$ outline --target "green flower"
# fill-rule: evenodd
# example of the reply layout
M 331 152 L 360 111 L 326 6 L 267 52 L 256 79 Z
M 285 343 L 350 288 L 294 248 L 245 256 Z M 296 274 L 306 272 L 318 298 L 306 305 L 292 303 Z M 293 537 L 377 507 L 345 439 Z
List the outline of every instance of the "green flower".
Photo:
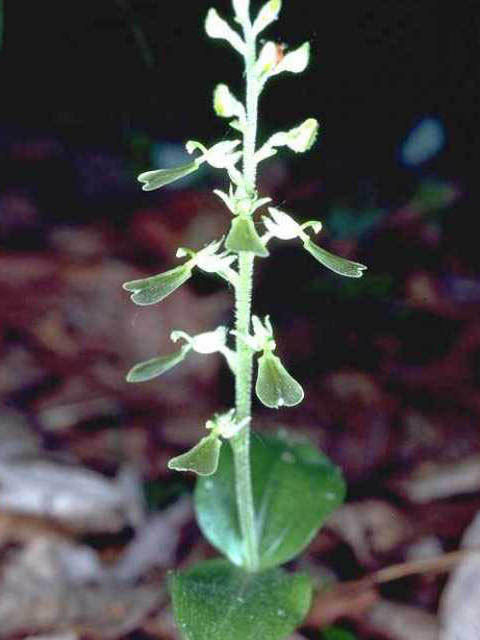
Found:
M 360 263 L 352 261 L 332 253 L 320 247 L 312 241 L 305 231 L 308 228 L 312 228 L 316 234 L 323 228 L 321 222 L 313 220 L 300 225 L 290 216 L 284 212 L 274 208 L 269 208 L 270 218 L 263 216 L 263 221 L 267 231 L 266 237 L 265 235 L 262 241 L 266 242 L 273 237 L 285 240 L 293 239 L 297 237 L 302 240 L 304 248 L 323 265 L 337 274 L 348 277 L 357 278 L 362 276 L 367 267 Z
M 218 467 L 219 458 L 221 446 L 221 440 L 213 433 L 203 438 L 191 449 L 185 453 L 171 459 L 168 463 L 168 468 L 178 471 L 190 471 L 202 476 L 206 476 L 214 474 Z
M 231 228 L 226 238 L 225 245 L 230 251 L 241 252 L 250 252 L 260 257 L 267 257 L 269 253 L 257 232 L 251 217 L 245 216 L 238 216 L 232 220 Z
M 270 408 L 279 408 L 283 406 L 291 407 L 301 403 L 304 397 L 304 392 L 300 384 L 290 375 L 282 364 L 279 358 L 267 349 L 259 359 L 258 364 L 258 372 L 255 389 L 258 397 L 263 404 Z

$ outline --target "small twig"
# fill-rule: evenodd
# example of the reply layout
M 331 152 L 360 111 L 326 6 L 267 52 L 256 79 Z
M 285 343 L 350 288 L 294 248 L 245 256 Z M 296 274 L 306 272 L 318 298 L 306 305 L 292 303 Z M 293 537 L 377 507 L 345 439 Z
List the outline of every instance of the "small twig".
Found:
M 379 597 L 375 586 L 417 574 L 438 573 L 452 569 L 463 559 L 474 553 L 480 552 L 480 547 L 449 552 L 433 558 L 396 564 L 379 570 L 360 579 L 340 583 L 331 588 L 318 593 L 308 616 L 307 624 L 314 626 L 326 626 L 345 616 L 355 618 L 364 614 L 374 606 Z
M 469 548 L 446 553 L 436 557 L 396 564 L 377 571 L 367 578 L 370 583 L 377 584 L 388 582 L 412 575 L 426 573 L 438 573 L 449 570 L 457 564 L 460 560 L 473 553 L 480 551 L 480 548 Z

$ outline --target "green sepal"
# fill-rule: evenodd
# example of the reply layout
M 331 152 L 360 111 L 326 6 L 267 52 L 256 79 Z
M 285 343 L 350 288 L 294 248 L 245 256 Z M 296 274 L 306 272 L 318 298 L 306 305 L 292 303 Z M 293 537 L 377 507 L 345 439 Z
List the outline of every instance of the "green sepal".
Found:
M 171 459 L 168 463 L 168 468 L 178 471 L 190 471 L 202 476 L 208 476 L 214 474 L 218 467 L 221 445 L 221 440 L 213 433 L 203 438 L 191 449 L 185 453 Z
M 326 456 L 304 440 L 299 440 L 283 431 L 277 436 L 263 434 L 251 440 L 251 470 L 256 528 L 258 534 L 260 569 L 278 566 L 294 558 L 310 543 L 317 531 L 345 499 L 345 484 L 340 470 Z M 238 566 L 246 566 L 245 555 L 245 545 L 237 515 L 234 460 L 231 446 L 223 446 L 221 453 L 218 469 L 213 477 L 198 479 L 195 490 L 195 506 L 198 524 L 208 541 Z
M 250 217 L 242 216 L 238 216 L 232 220 L 232 225 L 225 241 L 225 245 L 228 250 L 238 252 L 251 252 L 260 257 L 267 257 L 269 253 L 262 241 L 255 228 L 253 221 Z
M 186 571 L 171 574 L 168 584 L 172 599 L 174 614 L 182 640 L 285 640 L 303 622 L 311 605 L 312 591 L 311 579 L 305 575 L 288 573 L 281 569 L 272 569 L 259 573 L 247 573 L 223 559 L 214 559 L 196 566 Z
M 131 368 L 126 377 L 126 381 L 133 383 L 148 381 L 165 373 L 184 360 L 186 356 L 191 349 L 190 345 L 183 345 L 180 350 L 168 355 L 156 357 L 138 364 Z
M 258 371 L 255 389 L 257 396 L 264 405 L 270 408 L 279 408 L 285 406 L 290 407 L 298 404 L 304 399 L 304 392 L 301 386 L 287 371 L 278 357 L 269 351 L 265 351 L 259 359 L 258 364 Z
M 338 274 L 346 277 L 359 278 L 363 276 L 363 272 L 368 268 L 361 264 L 344 258 L 331 253 L 315 244 L 310 240 L 306 240 L 304 243 L 304 248 L 324 266 Z
M 189 262 L 163 273 L 143 279 L 126 282 L 122 285 L 124 289 L 132 293 L 131 300 L 138 305 L 143 306 L 154 304 L 164 299 L 182 285 L 191 277 L 193 264 Z
M 151 191 L 167 185 L 192 173 L 198 169 L 200 165 L 198 161 L 196 160 L 185 165 L 170 169 L 164 169 L 148 171 L 140 174 L 137 178 L 139 182 L 143 183 L 142 188 L 143 191 Z

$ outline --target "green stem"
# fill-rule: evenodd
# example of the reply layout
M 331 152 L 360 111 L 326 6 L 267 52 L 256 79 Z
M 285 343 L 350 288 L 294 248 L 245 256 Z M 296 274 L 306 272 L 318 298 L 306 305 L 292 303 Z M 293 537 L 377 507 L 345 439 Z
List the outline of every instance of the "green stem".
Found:
M 250 330 L 254 255 L 249 252 L 239 253 L 239 280 L 236 289 L 236 324 L 237 338 L 236 342 L 237 364 L 235 379 L 236 393 L 236 416 L 239 421 L 251 416 L 253 352 L 238 336 L 248 334 Z M 250 422 L 231 441 L 234 455 L 235 471 L 235 482 L 238 516 L 245 547 L 246 568 L 251 571 L 257 571 L 259 566 L 258 539 L 256 525 L 252 486 L 250 456 Z M 245 30 L 247 49 L 245 57 L 246 69 L 246 85 L 247 123 L 244 135 L 243 156 L 244 165 L 243 170 L 244 176 L 249 192 L 253 195 L 255 191 L 256 169 L 255 150 L 258 110 L 258 87 L 254 72 L 256 53 L 255 38 L 252 33 L 250 25 L 246 25 Z

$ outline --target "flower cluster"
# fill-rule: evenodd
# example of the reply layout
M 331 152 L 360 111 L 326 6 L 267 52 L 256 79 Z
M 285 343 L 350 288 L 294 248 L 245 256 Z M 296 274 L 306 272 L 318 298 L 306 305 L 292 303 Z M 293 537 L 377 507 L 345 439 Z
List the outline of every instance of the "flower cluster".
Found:
M 125 283 L 122 287 L 130 292 L 132 301 L 141 306 L 154 304 L 163 300 L 191 278 L 195 267 L 206 273 L 217 274 L 232 285 L 237 295 L 242 286 L 239 257 L 243 255 L 265 258 L 269 256 L 268 243 L 273 240 L 300 240 L 304 249 L 325 267 L 339 275 L 354 278 L 360 278 L 366 269 L 364 265 L 334 254 L 316 244 L 310 236 L 322 231 L 322 223 L 316 220 L 299 223 L 289 214 L 273 206 L 261 218 L 263 230 L 255 219 L 256 211 L 272 203 L 270 197 L 260 197 L 237 166 L 247 152 L 240 139 L 219 141 L 211 146 L 192 140 L 185 143 L 188 154 L 198 154 L 193 160 L 179 167 L 147 171 L 137 176 L 144 190 L 149 191 L 165 186 L 195 171 L 205 164 L 215 169 L 226 171 L 230 184 L 227 192 L 218 189 L 214 191 L 232 213 L 229 229 L 224 238 L 212 242 L 200 250 L 180 248 L 176 255 L 183 263 L 163 273 Z M 158 356 L 134 366 L 127 375 L 128 382 L 147 381 L 167 372 L 180 363 L 191 353 L 207 354 L 220 353 L 235 376 L 240 376 L 238 350 L 247 348 L 258 357 L 255 389 L 257 397 L 266 407 L 277 408 L 295 406 L 303 400 L 304 392 L 301 386 L 288 372 L 277 355 L 272 325 L 268 316 L 262 321 L 254 315 L 251 319 L 251 330 L 230 331 L 225 326 L 194 336 L 178 330 L 171 333 L 172 341 L 180 345 L 173 353 Z M 206 34 L 212 38 L 226 41 L 245 59 L 251 55 L 251 41 L 276 20 L 281 8 L 281 0 L 268 0 L 251 23 L 249 0 L 232 0 L 236 23 L 242 27 L 243 35 L 221 17 L 215 9 L 209 9 L 205 24 Z M 222 440 L 235 436 L 249 421 L 237 421 L 233 410 L 216 416 L 205 425 L 210 432 L 191 450 L 171 460 L 169 467 L 178 470 L 188 470 L 203 475 L 215 473 Z M 268 80 L 282 73 L 300 73 L 306 69 L 310 56 L 310 46 L 307 42 L 289 51 L 272 41 L 265 41 L 249 68 L 259 96 Z M 290 129 L 274 133 L 256 150 L 250 150 L 250 161 L 256 166 L 285 148 L 300 153 L 308 151 L 317 140 L 320 126 L 316 118 L 307 118 L 304 122 Z M 213 109 L 218 116 L 228 120 L 232 129 L 241 134 L 245 142 L 251 125 L 247 108 L 225 83 L 216 85 L 213 94 Z M 227 344 L 231 334 L 236 335 L 236 349 Z

